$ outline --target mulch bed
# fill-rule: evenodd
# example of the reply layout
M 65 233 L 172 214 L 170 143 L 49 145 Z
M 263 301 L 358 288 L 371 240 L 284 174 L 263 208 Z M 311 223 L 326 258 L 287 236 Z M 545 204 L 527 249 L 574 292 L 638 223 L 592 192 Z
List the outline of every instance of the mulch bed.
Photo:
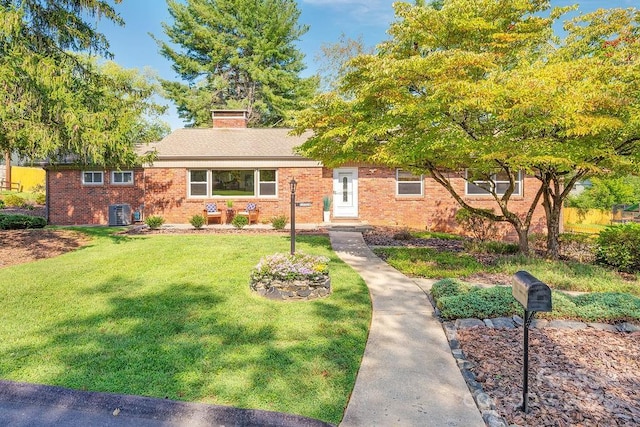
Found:
M 573 330 L 546 328 L 530 330 L 529 365 L 529 414 L 524 414 L 519 407 L 522 401 L 522 359 L 523 347 L 522 328 L 512 329 L 481 328 L 459 329 L 457 334 L 466 357 L 474 366 L 470 369 L 482 385 L 484 392 L 491 396 L 496 404 L 496 410 L 511 424 L 527 426 L 637 426 L 640 422 L 640 332 L 629 333 L 602 331 L 591 329 Z

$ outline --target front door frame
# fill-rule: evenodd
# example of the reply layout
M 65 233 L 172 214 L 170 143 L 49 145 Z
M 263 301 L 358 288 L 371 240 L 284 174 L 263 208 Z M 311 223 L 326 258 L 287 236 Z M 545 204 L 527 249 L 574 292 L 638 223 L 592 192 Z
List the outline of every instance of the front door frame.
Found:
M 333 216 L 336 218 L 358 218 L 358 168 L 338 168 L 333 170 Z M 343 181 L 346 177 L 347 181 Z

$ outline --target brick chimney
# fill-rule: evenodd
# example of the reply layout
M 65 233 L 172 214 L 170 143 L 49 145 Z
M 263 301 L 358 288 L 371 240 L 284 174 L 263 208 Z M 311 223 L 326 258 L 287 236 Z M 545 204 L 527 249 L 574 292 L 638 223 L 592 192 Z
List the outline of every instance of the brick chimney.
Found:
M 248 111 L 244 110 L 212 110 L 212 116 L 213 128 L 247 128 L 247 125 L 249 116 Z

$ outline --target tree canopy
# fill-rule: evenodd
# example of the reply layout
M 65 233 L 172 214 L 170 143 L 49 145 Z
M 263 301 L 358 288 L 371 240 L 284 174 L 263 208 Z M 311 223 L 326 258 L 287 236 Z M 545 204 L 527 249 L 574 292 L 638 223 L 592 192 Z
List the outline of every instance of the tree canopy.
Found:
M 121 19 L 107 2 L 92 0 L 62 0 L 54 2 L 42 0 L 0 0 L 0 91 L 4 102 L 0 103 L 0 149 L 6 152 L 13 152 L 30 159 L 49 159 L 52 163 L 68 158 L 80 163 L 118 166 L 135 164 L 140 161 L 135 154 L 135 144 L 156 139 L 166 133 L 167 127 L 158 120 L 164 108 L 152 100 L 158 88 L 152 77 L 133 70 L 125 70 L 112 63 L 100 63 L 86 55 L 93 52 L 109 56 L 107 39 L 82 17 L 98 17 L 122 23 Z M 83 55 L 75 54 L 72 50 L 84 51 Z
M 173 68 L 186 83 L 166 80 L 162 82 L 169 98 L 176 103 L 180 117 L 184 118 L 193 126 L 209 126 L 211 122 L 210 110 L 215 109 L 248 109 L 250 125 L 277 125 L 285 119 L 290 111 L 299 109 L 301 101 L 310 98 L 317 85 L 316 79 L 302 79 L 299 74 L 304 69 L 302 53 L 296 48 L 295 43 L 309 28 L 298 24 L 300 13 L 295 0 L 188 0 L 184 2 L 169 0 L 168 4 L 173 23 L 163 23 L 164 30 L 171 43 L 158 41 L 161 53 L 173 63 Z
M 560 209 L 575 181 L 591 176 L 622 172 L 638 172 L 640 131 L 640 42 L 639 33 L 640 13 L 635 9 L 611 9 L 582 14 L 564 23 L 564 34 L 555 34 L 554 25 L 571 8 L 552 8 L 546 0 L 446 0 L 430 5 L 395 3 L 396 19 L 389 30 L 391 39 L 379 46 L 375 54 L 358 56 L 350 62 L 350 72 L 342 78 L 339 90 L 316 97 L 311 106 L 297 117 L 296 131 L 313 130 L 315 134 L 301 148 L 302 153 L 332 166 L 352 161 L 371 162 L 425 172 L 441 183 L 462 206 L 484 216 L 511 223 L 519 236 L 521 250 L 528 251 L 527 236 L 534 210 L 542 203 L 546 212 L 549 255 L 557 257 Z M 483 180 L 499 208 L 496 213 L 476 208 L 449 183 L 451 173 L 471 181 Z M 520 170 L 536 177 L 541 184 L 527 213 L 517 214 L 509 209 Z M 504 191 L 497 191 L 495 176 L 510 183 Z

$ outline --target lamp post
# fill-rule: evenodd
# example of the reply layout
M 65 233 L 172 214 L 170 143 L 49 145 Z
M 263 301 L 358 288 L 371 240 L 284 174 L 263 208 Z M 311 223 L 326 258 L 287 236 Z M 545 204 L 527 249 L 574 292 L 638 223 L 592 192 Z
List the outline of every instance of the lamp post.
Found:
M 291 200 L 291 255 L 295 255 L 295 194 L 297 183 L 295 179 L 290 180 Z

